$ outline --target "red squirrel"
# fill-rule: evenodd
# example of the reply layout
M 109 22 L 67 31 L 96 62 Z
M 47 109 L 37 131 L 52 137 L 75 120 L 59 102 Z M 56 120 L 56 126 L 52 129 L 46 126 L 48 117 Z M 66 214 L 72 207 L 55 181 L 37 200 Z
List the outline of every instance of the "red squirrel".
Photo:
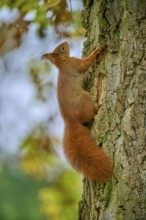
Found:
M 65 125 L 64 138 L 64 151 L 66 156 L 70 162 L 73 167 L 78 171 L 82 173 L 85 177 L 89 178 L 94 181 L 103 182 L 107 181 L 111 177 L 112 173 L 112 162 L 110 158 L 106 155 L 101 147 L 97 146 L 95 142 L 92 137 L 88 128 L 84 126 L 84 123 L 89 122 L 94 119 L 95 113 L 99 110 L 99 105 L 96 106 L 90 94 L 82 89 L 82 84 L 84 79 L 87 71 L 93 62 L 96 55 L 100 53 L 100 48 L 95 50 L 88 56 L 82 59 L 70 57 L 70 50 L 69 45 L 66 41 L 55 48 L 55 50 L 51 53 L 44 54 L 42 57 L 50 60 L 54 64 L 58 67 L 59 71 L 58 82 L 58 100 L 61 114 L 64 120 Z

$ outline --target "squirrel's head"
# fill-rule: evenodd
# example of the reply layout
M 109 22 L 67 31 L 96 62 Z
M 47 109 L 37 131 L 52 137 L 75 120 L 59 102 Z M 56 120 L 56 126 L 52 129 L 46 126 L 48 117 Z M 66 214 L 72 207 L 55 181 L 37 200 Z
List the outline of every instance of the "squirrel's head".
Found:
M 56 47 L 54 51 L 51 53 L 49 53 L 42 55 L 42 58 L 44 58 L 48 59 L 58 67 L 60 66 L 61 62 L 63 62 L 65 59 L 66 58 L 70 56 L 70 50 L 68 42 L 63 42 L 63 43 Z

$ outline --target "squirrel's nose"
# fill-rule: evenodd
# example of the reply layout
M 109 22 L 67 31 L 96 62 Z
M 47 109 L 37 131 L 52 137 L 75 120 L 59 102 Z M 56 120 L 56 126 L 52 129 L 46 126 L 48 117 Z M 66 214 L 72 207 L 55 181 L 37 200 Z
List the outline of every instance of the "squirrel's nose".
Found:
M 45 53 L 47 54 L 43 54 L 41 57 L 41 61 L 43 59 L 47 59 L 47 55 L 49 54 Z

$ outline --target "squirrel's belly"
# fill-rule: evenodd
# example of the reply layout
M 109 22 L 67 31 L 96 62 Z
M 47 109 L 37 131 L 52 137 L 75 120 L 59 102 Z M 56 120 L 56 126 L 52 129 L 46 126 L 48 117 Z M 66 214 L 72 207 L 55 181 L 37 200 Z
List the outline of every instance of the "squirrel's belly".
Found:
M 62 115 L 64 119 L 73 119 L 73 120 L 77 119 L 80 114 L 80 110 L 81 98 L 79 95 L 75 94 L 64 94 L 64 98 L 61 94 L 60 98 L 58 95 L 59 108 L 60 108 L 61 115 Z M 75 98 L 72 98 L 73 97 Z

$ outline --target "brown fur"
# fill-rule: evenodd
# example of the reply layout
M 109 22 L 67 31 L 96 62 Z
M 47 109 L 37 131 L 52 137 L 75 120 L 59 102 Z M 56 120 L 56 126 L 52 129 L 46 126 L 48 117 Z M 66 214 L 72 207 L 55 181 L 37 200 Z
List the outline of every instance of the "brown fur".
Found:
M 94 118 L 95 113 L 97 113 L 100 107 L 97 103 L 95 104 L 90 94 L 82 89 L 82 85 L 85 75 L 86 71 L 88 70 L 97 54 L 101 53 L 99 49 L 94 50 L 87 58 L 79 59 L 74 57 L 70 57 L 69 51 L 69 46 L 67 42 L 65 42 L 60 45 L 51 53 L 43 55 L 43 58 L 47 58 L 57 66 L 59 70 L 58 87 L 58 100 L 61 113 L 64 119 L 65 124 L 64 145 L 64 149 L 66 156 L 74 168 L 82 173 L 87 177 L 93 180 L 100 181 L 105 181 L 109 179 L 112 173 L 112 163 L 110 159 L 104 152 L 100 147 L 96 146 L 95 142 L 91 136 L 89 131 L 86 127 L 81 124 L 89 122 Z M 102 78 L 100 78 L 98 99 L 101 94 Z
M 80 172 L 84 174 L 84 176 L 88 177 L 92 180 L 101 181 L 106 181 L 111 177 L 112 173 L 112 162 L 110 158 L 106 155 L 102 149 L 96 145 L 93 139 L 90 134 L 89 130 L 77 121 L 75 121 L 71 123 L 67 123 L 65 127 L 64 140 L 64 151 L 66 156 L 74 168 Z

